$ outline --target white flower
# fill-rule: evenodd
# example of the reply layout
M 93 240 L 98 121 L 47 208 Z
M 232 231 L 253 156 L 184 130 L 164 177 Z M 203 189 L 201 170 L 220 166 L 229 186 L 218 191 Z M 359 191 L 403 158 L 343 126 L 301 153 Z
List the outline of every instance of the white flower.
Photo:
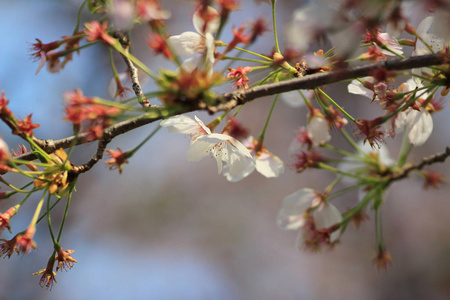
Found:
M 423 145 L 430 136 L 432 132 L 433 128 L 433 120 L 430 113 L 421 107 L 419 111 L 409 108 L 405 111 L 400 112 L 397 116 L 395 123 L 395 128 L 396 132 L 401 132 L 405 129 L 405 133 L 408 136 L 409 142 L 415 146 L 419 146 Z M 400 85 L 399 90 L 401 92 L 413 91 L 417 88 L 421 88 L 422 84 L 414 79 L 409 79 L 404 83 Z M 425 93 L 426 94 L 421 95 L 422 98 L 427 98 L 429 94 Z
M 212 133 L 210 134 L 198 137 L 190 146 L 187 152 L 186 157 L 189 161 L 196 162 L 208 155 L 216 159 L 218 171 L 219 175 L 221 172 L 229 181 L 234 182 L 241 180 L 253 172 L 255 166 L 255 162 L 248 149 L 233 137 L 222 134 Z
M 428 32 L 433 25 L 434 17 L 432 16 L 428 16 L 420 23 L 417 29 L 417 33 L 431 48 L 434 53 L 438 52 L 442 50 L 444 45 L 444 40 L 432 33 Z M 423 55 L 432 53 L 430 50 L 421 40 L 417 39 L 415 48 L 412 55 Z
M 371 99 L 373 98 L 373 91 L 365 87 L 364 86 L 361 82 L 361 81 L 355 79 L 351 81 L 347 88 L 349 93 L 355 94 L 357 95 L 361 95 Z M 375 82 L 375 78 L 370 76 L 368 77 L 361 78 L 362 81 L 366 81 L 372 84 Z
M 307 126 L 307 131 L 308 135 L 311 139 L 314 145 L 320 145 L 321 143 L 325 143 L 329 141 L 331 138 L 331 136 L 329 132 L 329 127 L 328 122 L 324 119 L 319 117 L 313 116 L 310 120 Z
M 396 38 L 394 37 L 390 37 L 388 33 L 379 33 L 378 36 L 379 38 L 387 48 L 389 48 L 391 51 L 386 50 L 381 48 L 377 45 L 375 45 L 378 50 L 382 53 L 386 55 L 393 56 L 395 56 L 394 52 L 395 53 L 399 55 L 403 54 L 402 47 L 398 42 Z
M 250 151 L 255 160 L 255 167 L 258 172 L 267 178 L 271 178 L 278 177 L 279 175 L 284 173 L 284 163 L 279 157 L 268 151 L 264 148 L 256 154 L 255 148 L 257 144 L 256 140 L 253 136 L 249 136 L 248 138 L 243 141 L 244 146 L 246 146 Z
M 379 162 L 383 165 L 387 166 L 391 166 L 395 165 L 395 161 L 390 157 L 389 152 L 386 146 L 376 149 L 372 148 L 369 143 L 365 143 L 361 140 L 356 144 L 364 153 L 369 154 L 373 154 L 377 155 Z M 361 171 L 368 166 L 362 162 L 362 161 L 352 157 L 346 157 L 343 162 L 340 163 L 337 168 L 341 171 L 348 173 L 356 174 Z M 346 176 L 341 180 L 349 185 L 353 185 L 357 183 L 357 179 L 350 177 Z
M 328 228 L 342 221 L 342 216 L 338 209 L 332 204 L 328 202 L 324 203 L 320 203 L 317 207 L 317 201 L 321 197 L 313 189 L 307 188 L 303 188 L 284 198 L 282 202 L 282 206 L 278 214 L 277 221 L 278 226 L 282 229 L 291 230 L 295 230 L 301 228 L 305 223 L 305 212 L 314 205 L 316 207 L 313 212 L 315 228 L 316 229 Z M 339 231 L 334 231 L 330 237 L 330 242 L 333 242 L 339 238 Z M 303 233 L 299 232 L 298 243 L 300 247 L 303 242 Z
M 400 112 L 395 120 L 395 124 L 396 130 L 401 131 L 405 128 L 408 138 L 409 142 L 415 146 L 420 146 L 424 144 L 431 134 L 433 129 L 433 121 L 430 113 L 423 109 L 422 108 L 420 112 L 411 108 L 406 111 Z
M 189 117 L 182 115 L 177 115 L 162 121 L 160 124 L 163 127 L 167 127 L 169 132 L 181 133 L 186 134 L 192 137 L 192 143 L 199 137 L 204 135 L 211 134 L 211 130 L 207 127 L 204 124 L 196 115 L 194 120 Z
M 205 51 L 205 41 L 207 33 L 211 34 L 216 32 L 220 24 L 220 16 L 218 12 L 212 7 L 208 7 L 208 13 L 217 16 L 208 23 L 204 31 L 205 23 L 200 17 L 198 11 L 194 14 L 193 19 L 194 26 L 197 32 L 187 31 L 175 36 L 171 36 L 168 41 L 172 47 L 177 53 L 179 55 L 191 55 Z
M 277 222 L 278 226 L 282 229 L 291 230 L 295 230 L 301 228 L 304 224 L 305 221 L 304 216 L 305 211 L 310 208 L 311 204 L 317 197 L 317 195 L 313 189 L 307 188 L 302 188 L 292 194 L 285 197 L 282 201 L 282 206 L 278 213 Z
M 255 162 L 249 150 L 237 140 L 229 135 L 214 133 L 207 127 L 204 124 L 200 119 L 195 116 L 195 120 L 183 115 L 179 115 L 163 120 L 160 125 L 168 128 L 169 132 L 173 132 L 186 134 L 192 137 L 191 142 L 186 155 L 188 161 L 196 162 L 208 155 L 216 159 L 218 171 L 219 175 L 221 173 L 230 181 L 235 182 L 240 180 L 249 175 L 255 168 Z

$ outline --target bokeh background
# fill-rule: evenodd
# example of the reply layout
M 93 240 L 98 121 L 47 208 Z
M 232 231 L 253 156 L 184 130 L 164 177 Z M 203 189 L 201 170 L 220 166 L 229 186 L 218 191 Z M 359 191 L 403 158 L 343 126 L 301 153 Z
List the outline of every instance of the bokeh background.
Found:
M 378 272 L 371 261 L 376 252 L 373 216 L 357 230 L 351 225 L 334 251 L 317 254 L 298 252 L 295 247 L 297 233 L 278 230 L 275 220 L 282 199 L 302 187 L 309 187 L 321 190 L 333 179 L 332 175 L 317 170 L 298 175 L 288 165 L 292 163 L 287 150 L 297 126 L 306 125 L 306 110 L 278 102 L 266 135 L 265 146 L 284 160 L 288 166 L 285 173 L 277 179 L 267 179 L 256 173 L 237 183 L 230 183 L 217 174 L 215 162 L 209 159 L 190 164 L 184 157 L 189 141 L 181 135 L 169 134 L 164 128 L 132 158 L 121 176 L 117 171 L 111 171 L 101 162 L 90 172 L 80 177 L 77 190 L 73 199 L 62 241 L 63 249 L 75 249 L 74 258 L 79 261 L 70 272 L 59 274 L 57 284 L 51 292 L 39 287 L 39 277 L 31 274 L 45 267 L 52 248 L 45 224 L 39 224 L 36 239 L 39 249 L 23 257 L 16 256 L 0 261 L 0 299 L 287 299 L 448 299 L 450 295 L 450 227 L 448 223 L 450 200 L 448 185 L 438 190 L 423 191 L 421 178 L 412 174 L 407 181 L 395 183 L 387 194 L 382 211 L 385 242 L 394 260 L 392 267 L 386 272 Z M 34 133 L 41 138 L 60 138 L 71 135 L 71 126 L 63 121 L 62 94 L 75 88 L 82 89 L 85 95 L 109 98 L 106 88 L 112 76 L 106 47 L 99 45 L 86 49 L 57 74 L 50 74 L 44 69 L 36 76 L 37 63 L 30 58 L 30 45 L 36 37 L 47 43 L 72 32 L 81 1 L 17 1 L 0 1 L 0 89 L 4 90 L 14 113 L 21 118 L 33 112 L 33 120 L 41 125 Z M 427 144 L 414 150 L 410 159 L 414 162 L 425 156 L 440 152 L 449 144 L 449 109 L 446 104 L 445 110 L 434 116 L 435 128 Z M 193 10 L 192 1 L 160 1 L 173 14 L 166 28 L 171 35 L 194 29 L 191 20 Z M 328 87 L 328 92 L 354 115 L 369 119 L 377 109 L 374 104 L 369 106 L 366 99 L 346 94 L 346 86 L 336 84 Z M 273 98 L 269 97 L 249 103 L 239 115 L 242 122 L 256 137 L 262 128 Z M 149 30 L 143 26 L 134 30 L 135 55 L 155 70 L 161 67 L 174 68 L 147 49 L 146 40 Z M 228 40 L 232 23 L 238 25 L 262 15 L 269 19 L 271 6 L 243 0 L 241 10 L 232 14 L 231 22 L 222 38 Z M 149 125 L 114 140 L 108 148 L 132 149 L 156 126 Z M 300 1 L 277 1 L 277 13 L 281 44 L 285 42 L 283 33 Z M 26 227 L 33 213 L 38 197 L 29 200 L 12 222 L 13 229 L 17 231 Z M 70 160 L 79 164 L 88 160 L 95 150 L 95 144 L 81 145 Z M 262 53 L 270 53 L 273 47 L 273 36 L 268 32 L 253 48 Z M 356 203 L 357 196 L 355 192 L 333 202 L 343 211 Z M 0 133 L 11 147 L 20 142 L 1 124 Z M 19 197 L 0 202 L 0 212 L 20 201 Z M 387 146 L 394 158 L 398 153 L 398 141 L 388 141 Z M 448 163 L 432 166 L 434 170 L 450 175 Z M 58 225 L 63 207 L 54 212 L 53 223 Z M 203 113 L 197 113 L 206 123 L 213 118 Z M 118 69 L 125 71 L 124 66 L 117 56 Z M 144 86 L 147 92 L 155 89 L 149 83 Z M 339 135 L 333 135 L 334 142 L 341 143 Z M 4 232 L 1 238 L 10 238 L 9 233 Z

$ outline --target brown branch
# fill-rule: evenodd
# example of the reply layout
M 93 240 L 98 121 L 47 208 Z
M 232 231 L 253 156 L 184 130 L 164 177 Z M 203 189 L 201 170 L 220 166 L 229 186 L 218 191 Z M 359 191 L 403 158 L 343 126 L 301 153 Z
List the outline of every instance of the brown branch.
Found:
M 299 89 L 313 89 L 323 85 L 329 84 L 354 78 L 364 77 L 370 75 L 373 71 L 378 69 L 393 70 L 403 70 L 443 64 L 447 62 L 450 58 L 447 53 L 440 53 L 420 56 L 416 56 L 404 59 L 396 59 L 378 63 L 374 63 L 363 66 L 323 73 L 315 74 L 274 83 L 258 86 L 250 89 L 231 92 L 224 94 L 218 97 L 225 103 L 232 100 L 236 101 L 238 105 L 248 102 L 257 98 L 281 93 Z
M 299 89 L 312 89 L 323 85 L 337 82 L 349 79 L 367 76 L 373 71 L 380 68 L 388 70 L 403 70 L 443 64 L 449 61 L 448 54 L 429 54 L 431 55 L 417 56 L 405 59 L 398 59 L 342 70 L 310 75 L 303 77 L 264 85 L 245 90 L 240 90 L 217 96 L 215 105 L 204 106 L 199 104 L 187 106 L 180 106 L 176 108 L 150 108 L 147 112 L 142 115 L 113 125 L 106 129 L 103 133 L 112 139 L 119 135 L 148 124 L 165 118 L 172 115 L 176 115 L 199 110 L 207 110 L 213 113 L 219 111 L 225 111 L 233 108 L 238 105 L 243 104 L 262 97 Z M 47 152 L 50 153 L 59 148 L 67 148 L 75 141 L 76 146 L 88 142 L 86 133 L 82 133 L 74 136 L 58 140 L 42 140 L 35 138 L 35 142 Z M 29 160 L 37 159 L 34 154 L 30 153 L 19 157 L 20 159 Z
M 440 162 L 444 162 L 450 155 L 450 147 L 446 147 L 445 152 L 437 154 L 424 158 L 423 158 L 421 162 L 415 165 L 414 164 L 410 164 L 403 168 L 399 173 L 394 173 L 391 177 L 390 175 L 389 181 L 392 182 L 402 179 L 408 176 L 411 171 L 416 170 L 420 170 L 427 165 L 429 165 Z
M 142 90 L 139 80 L 138 74 L 138 70 L 134 65 L 133 63 L 126 55 L 120 54 L 124 60 L 130 73 L 130 76 L 132 84 L 132 88 L 136 96 L 138 101 L 141 105 L 142 107 L 146 108 L 151 107 L 149 101 L 145 96 Z M 127 51 L 128 51 L 130 44 L 126 36 L 123 34 L 116 33 L 115 35 L 117 36 L 120 43 L 126 52 Z

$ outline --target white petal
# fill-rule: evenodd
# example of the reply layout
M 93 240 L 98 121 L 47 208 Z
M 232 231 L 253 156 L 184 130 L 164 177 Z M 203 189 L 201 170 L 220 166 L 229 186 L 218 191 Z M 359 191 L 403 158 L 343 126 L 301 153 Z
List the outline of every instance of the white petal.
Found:
M 203 65 L 203 57 L 198 55 L 189 58 L 183 61 L 180 67 L 185 71 L 189 73 L 191 73 L 196 69 L 197 69 L 201 70 Z
M 206 127 L 202 121 L 196 117 L 196 121 L 191 118 L 183 115 L 177 115 L 179 116 L 174 116 L 162 121 L 160 124 L 163 127 L 167 127 L 169 132 L 181 133 L 190 135 L 194 137 L 209 134 L 211 133 L 210 129 Z
M 215 15 L 215 17 L 211 20 L 209 20 L 205 31 L 204 28 L 205 23 L 204 21 L 199 15 L 198 11 L 194 13 L 193 18 L 193 23 L 196 30 L 201 34 L 211 33 L 215 33 L 218 29 L 220 25 L 220 16 L 218 12 L 213 7 L 209 6 L 208 6 L 207 10 L 209 15 Z
M 301 107 L 305 106 L 305 102 L 297 90 L 296 90 L 284 93 L 281 94 L 281 96 L 282 100 L 287 104 L 292 107 Z
M 226 176 L 227 180 L 234 182 L 238 181 L 246 177 L 254 171 L 255 167 L 255 161 L 252 156 L 248 149 L 244 146 L 237 140 L 231 137 L 224 148 L 225 152 L 222 158 L 223 162 L 225 163 L 223 171 L 223 175 Z
M 238 181 L 249 175 L 255 169 L 255 162 L 248 149 L 242 145 L 239 141 L 230 136 L 222 134 L 212 133 L 212 134 L 201 136 L 192 143 L 188 150 L 186 157 L 189 161 L 198 161 L 206 155 L 210 154 L 217 161 L 218 172 L 223 174 L 228 180 L 233 182 Z
M 314 217 L 316 228 L 317 229 L 330 227 L 342 221 L 342 216 L 338 209 L 333 205 L 328 203 L 322 207 L 318 210 L 314 211 Z M 331 239 L 330 237 L 331 242 L 335 241 L 340 235 L 339 229 L 331 234 Z
M 431 134 L 433 129 L 433 121 L 431 115 L 427 111 L 423 111 L 419 112 L 415 110 L 411 110 L 408 115 L 407 122 L 408 138 L 411 144 L 415 146 L 420 146 L 424 144 Z
M 192 55 L 199 52 L 203 51 L 204 47 L 202 45 L 202 41 L 203 37 L 199 34 L 194 32 L 187 31 L 179 35 L 169 37 L 168 42 L 174 50 L 179 55 Z
M 282 206 L 278 213 L 277 220 L 278 226 L 282 229 L 297 229 L 303 226 L 304 222 L 303 215 L 306 210 L 310 207 L 312 202 L 317 196 L 313 189 L 307 188 L 302 188 L 294 193 L 285 197 L 282 202 Z
M 186 158 L 187 160 L 192 162 L 196 162 L 200 160 L 204 157 L 210 154 L 211 148 L 212 146 L 210 142 L 202 140 L 202 136 L 195 141 L 195 142 L 191 143 L 186 154 Z
M 363 86 L 363 85 L 360 81 L 356 80 L 352 80 L 352 81 L 348 86 L 347 88 L 349 93 L 360 95 L 362 95 L 368 98 L 372 99 L 373 97 L 373 92 Z
M 328 123 L 325 119 L 317 117 L 312 117 L 307 127 L 307 132 L 310 137 L 312 140 L 314 145 L 318 145 L 323 142 L 325 143 L 329 141 L 331 138 L 331 136 L 329 132 L 329 128 Z
M 255 159 L 256 163 L 256 169 L 259 173 L 268 178 L 278 177 L 280 174 L 284 173 L 284 164 L 282 160 L 277 156 L 271 153 L 262 153 Z

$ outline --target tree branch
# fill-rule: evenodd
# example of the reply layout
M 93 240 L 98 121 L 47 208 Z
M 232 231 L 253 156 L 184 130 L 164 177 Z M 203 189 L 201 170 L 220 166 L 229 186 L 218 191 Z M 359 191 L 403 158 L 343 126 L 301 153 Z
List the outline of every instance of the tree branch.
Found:
M 445 152 L 437 154 L 424 158 L 423 158 L 421 162 L 415 165 L 413 164 L 409 164 L 398 173 L 395 173 L 391 176 L 389 181 L 392 182 L 402 179 L 408 176 L 411 171 L 416 170 L 420 170 L 427 165 L 430 165 L 439 162 L 444 162 L 450 155 L 450 147 L 446 147 Z
M 244 90 L 240 90 L 218 95 L 216 99 L 216 104 L 207 106 L 199 104 L 180 106 L 176 108 L 160 108 L 162 107 L 151 108 L 141 116 L 135 117 L 125 121 L 117 123 L 104 130 L 104 134 L 108 139 L 112 139 L 119 135 L 148 124 L 165 118 L 171 116 L 199 110 L 207 110 L 211 113 L 228 110 L 238 105 L 244 104 L 258 98 L 299 89 L 312 89 L 320 86 L 354 78 L 362 77 L 370 75 L 374 70 L 382 68 L 388 70 L 403 70 L 443 64 L 450 60 L 448 53 L 440 53 L 421 56 L 417 56 L 405 59 L 396 59 L 384 62 L 374 63 L 362 66 L 325 73 L 315 74 L 274 83 L 267 84 Z M 35 142 L 47 152 L 50 153 L 59 148 L 68 148 L 76 138 L 76 145 L 83 144 L 88 142 L 86 133 L 82 133 L 77 135 L 58 140 L 42 140 L 34 138 Z M 30 152 L 19 157 L 20 159 L 29 160 L 37 159 L 35 155 Z

